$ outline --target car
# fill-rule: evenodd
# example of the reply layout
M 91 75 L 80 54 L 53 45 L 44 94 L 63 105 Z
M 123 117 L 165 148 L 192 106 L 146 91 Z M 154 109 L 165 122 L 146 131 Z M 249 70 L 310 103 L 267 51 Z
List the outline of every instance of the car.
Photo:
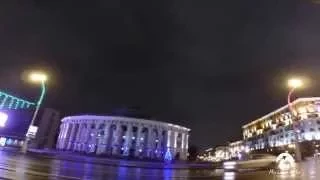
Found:
M 223 163 L 223 167 L 225 171 L 243 170 L 264 169 L 269 169 L 274 167 L 276 163 L 276 156 L 271 155 L 267 154 L 250 154 L 247 159 L 236 161 L 227 161 Z

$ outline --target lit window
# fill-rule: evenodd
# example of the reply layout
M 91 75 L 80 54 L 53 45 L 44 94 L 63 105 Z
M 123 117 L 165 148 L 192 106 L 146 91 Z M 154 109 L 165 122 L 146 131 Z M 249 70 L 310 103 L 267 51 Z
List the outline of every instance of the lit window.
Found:
M 299 109 L 298 107 L 298 112 L 301 113 L 306 113 L 306 108 L 302 107 L 300 107 Z

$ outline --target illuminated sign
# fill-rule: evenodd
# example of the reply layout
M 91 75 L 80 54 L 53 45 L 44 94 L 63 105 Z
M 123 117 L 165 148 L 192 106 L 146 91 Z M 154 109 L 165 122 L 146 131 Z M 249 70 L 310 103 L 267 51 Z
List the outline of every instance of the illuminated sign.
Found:
M 35 137 L 38 130 L 38 127 L 36 126 L 30 126 L 29 128 L 26 136 L 32 138 L 34 138 Z

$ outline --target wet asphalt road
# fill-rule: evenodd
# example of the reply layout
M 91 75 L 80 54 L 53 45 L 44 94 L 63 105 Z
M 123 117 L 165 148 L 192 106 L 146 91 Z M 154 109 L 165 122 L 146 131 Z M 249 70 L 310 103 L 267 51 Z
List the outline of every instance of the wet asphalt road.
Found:
M 313 160 L 299 165 L 298 171 L 282 174 L 275 174 L 268 171 L 246 172 L 239 173 L 229 172 L 224 172 L 221 170 L 213 170 L 205 169 L 201 170 L 197 169 L 149 169 L 126 167 L 120 167 L 78 162 L 63 160 L 43 158 L 40 156 L 27 156 L 15 153 L 0 151 L 0 179 L 29 179 L 33 180 L 44 179 L 91 179 L 116 179 L 123 180 L 144 179 L 148 180 L 167 179 L 203 179 L 246 180 L 259 180 L 282 179 L 286 180 L 309 179 L 320 179 L 320 161 Z

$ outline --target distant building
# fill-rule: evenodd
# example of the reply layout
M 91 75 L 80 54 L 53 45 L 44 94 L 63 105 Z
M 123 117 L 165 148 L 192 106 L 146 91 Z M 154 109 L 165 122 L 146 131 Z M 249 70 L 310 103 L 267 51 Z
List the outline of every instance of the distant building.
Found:
M 231 158 L 235 158 L 240 159 L 242 153 L 246 151 L 248 151 L 248 149 L 246 149 L 244 144 L 242 140 L 238 140 L 240 141 L 237 141 L 229 143 L 228 147 L 229 153 L 229 157 Z
M 228 146 L 219 146 L 215 148 L 215 156 L 218 161 L 222 161 L 230 159 L 230 154 Z
M 44 108 L 46 109 L 43 109 L 40 117 L 36 120 L 35 125 L 38 126 L 38 131 L 36 135 L 35 139 L 32 140 L 32 147 L 37 148 L 46 148 L 50 149 L 55 148 L 56 140 L 57 139 L 60 122 L 60 113 L 57 111 L 53 109 L 49 108 Z
M 2 91 L 0 91 L 0 112 L 2 115 L 0 126 L 0 146 L 21 147 L 24 142 L 25 135 L 28 129 L 29 124 L 31 120 L 33 112 L 35 105 L 35 103 L 9 94 Z M 3 118 L 4 114 L 6 117 L 5 119 Z
M 216 146 L 218 147 L 206 149 L 204 152 L 199 155 L 198 154 L 198 159 L 202 161 L 215 162 L 219 162 L 230 159 L 230 155 L 229 148 L 228 146 Z
M 56 148 L 62 150 L 81 152 L 91 154 L 117 156 L 120 157 L 124 156 L 155 159 L 187 159 L 188 142 L 190 129 L 185 127 L 168 123 L 150 120 L 127 117 L 115 116 L 82 115 L 80 116 L 72 116 L 63 118 L 61 121 L 60 131 Z
M 313 141 L 312 146 L 319 147 L 320 135 L 320 97 L 312 97 L 310 98 L 300 98 L 291 103 L 294 111 L 295 118 L 293 118 L 288 106 L 286 105 L 258 119 L 247 124 L 242 127 L 243 131 L 243 139 L 245 143 L 246 147 L 250 148 L 250 151 L 273 151 L 276 149 L 288 150 L 292 150 L 296 147 L 294 145 L 296 137 L 300 143 L 305 144 L 309 142 Z M 302 150 L 308 149 L 307 147 Z
M 201 161 L 213 162 L 217 161 L 217 160 L 214 155 L 215 155 L 215 149 L 213 148 L 209 148 L 205 150 L 203 150 L 205 151 L 201 153 L 197 156 L 197 160 L 198 159 Z
M 241 156 L 250 153 L 271 153 L 278 154 L 287 151 L 293 154 L 295 147 L 295 142 L 298 141 L 301 147 L 302 155 L 312 155 L 313 153 L 320 152 L 320 97 L 312 97 L 308 98 L 299 98 L 291 103 L 294 115 L 294 118 L 288 104 L 255 120 L 243 126 L 242 125 L 243 135 L 243 140 L 232 142 L 228 144 L 227 149 L 223 146 L 213 149 L 211 148 L 203 154 L 198 157 L 203 160 L 212 160 L 216 161 L 225 159 L 227 157 L 241 159 Z

